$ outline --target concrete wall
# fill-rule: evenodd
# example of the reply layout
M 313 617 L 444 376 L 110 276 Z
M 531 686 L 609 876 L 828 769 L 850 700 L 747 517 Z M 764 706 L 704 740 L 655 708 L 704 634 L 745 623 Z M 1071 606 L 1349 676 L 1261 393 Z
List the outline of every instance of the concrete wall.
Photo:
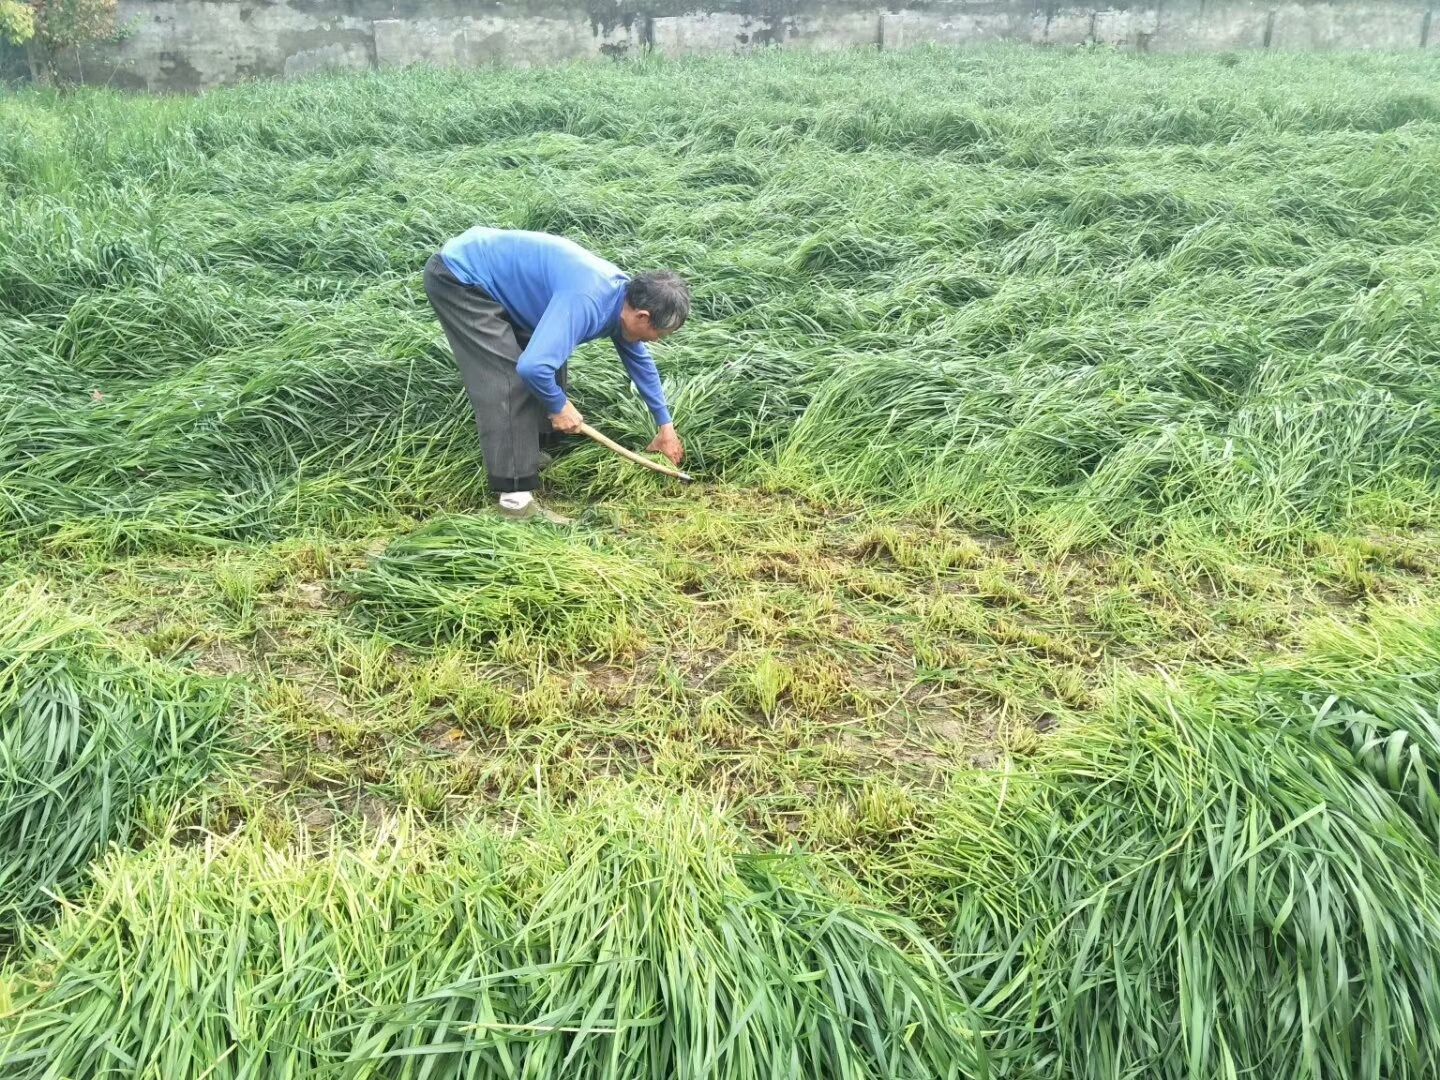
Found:
M 905 47 L 925 43 L 964 45 L 1006 41 L 1057 46 L 1095 43 L 1154 51 L 1260 49 L 1405 49 L 1440 46 L 1440 0 L 1144 0 L 1120 7 L 1058 0 L 790 0 L 294 0 L 120 0 L 120 15 L 128 34 L 123 41 L 65 57 L 63 67 L 73 79 L 139 89 L 193 91 L 257 77 L 296 77 L 320 71 L 357 70 L 413 64 L 530 66 L 584 58 L 618 58 L 649 49 L 667 55 L 783 48 Z M 23 56 L 13 50 L 0 60 L 0 76 L 17 77 L 24 73 Z

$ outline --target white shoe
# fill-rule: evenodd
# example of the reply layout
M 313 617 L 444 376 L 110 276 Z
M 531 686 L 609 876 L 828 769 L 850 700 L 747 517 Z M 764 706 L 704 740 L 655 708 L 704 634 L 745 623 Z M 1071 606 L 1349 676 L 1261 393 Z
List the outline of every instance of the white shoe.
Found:
M 559 526 L 569 526 L 574 524 L 574 519 L 557 513 L 545 507 L 532 498 L 521 507 L 515 508 L 497 504 L 496 509 L 501 516 L 507 519 L 516 521 L 535 519 Z

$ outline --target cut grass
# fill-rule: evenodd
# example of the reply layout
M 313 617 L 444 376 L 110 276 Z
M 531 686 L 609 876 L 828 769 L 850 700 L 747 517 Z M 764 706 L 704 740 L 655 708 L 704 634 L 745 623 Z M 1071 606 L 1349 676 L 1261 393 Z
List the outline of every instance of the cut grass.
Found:
M 166 555 L 31 565 L 77 604 L 101 595 L 117 626 L 168 662 L 253 683 L 247 727 L 299 800 L 319 795 L 342 806 L 393 803 L 449 817 L 471 813 L 481 795 L 500 802 L 542 784 L 558 796 L 583 790 L 594 772 L 650 777 L 753 804 L 767 827 L 802 821 L 816 799 L 849 802 L 877 770 L 906 787 L 932 788 L 939 772 L 1084 716 L 1107 700 L 1111 672 L 1177 671 L 1198 663 L 1234 667 L 1295 650 L 1304 623 L 1331 614 L 1363 621 L 1379 602 L 1413 602 L 1434 588 L 1425 554 L 1434 540 L 1410 533 L 1368 540 L 1315 539 L 1307 565 L 1237 555 L 1197 540 L 1162 556 L 1053 559 L 1044 551 L 881 512 L 816 525 L 813 508 L 780 499 L 721 491 L 594 507 L 604 532 L 513 529 L 484 515 L 398 528 L 389 540 L 298 539 L 207 555 Z M 511 577 L 522 565 L 541 578 L 598 567 L 640 576 L 643 597 L 621 641 L 614 636 L 623 601 L 599 588 L 560 604 L 564 591 L 544 592 L 544 614 L 495 636 L 466 634 L 438 617 L 507 609 Z M 522 553 L 503 572 L 487 559 L 495 538 Z M 356 584 L 370 599 L 349 603 Z
M 666 601 L 677 602 L 655 570 L 592 537 L 540 527 L 519 528 L 493 514 L 481 516 L 440 518 L 389 545 L 373 564 L 345 584 L 357 613 L 399 641 L 433 647 L 456 639 L 486 646 L 501 658 L 553 657 L 612 661 L 643 643 L 648 612 Z
M 74 912 L 47 937 L 47 958 L 18 973 L 0 1036 L 0 1065 L 14 1078 L 119 1074 L 137 1078 L 339 1074 L 352 1077 L 669 1076 L 931 1078 L 974 1074 L 975 1053 L 963 1008 L 937 955 L 902 921 L 830 897 L 768 860 L 735 855 L 735 838 L 711 812 L 632 799 L 593 801 L 572 815 L 539 814 L 527 839 L 505 839 L 472 829 L 433 839 L 405 830 L 341 851 L 273 850 L 249 836 L 221 846 L 109 860 L 88 910 Z M 135 1015 L 165 1016 L 168 1022 L 135 1024 Z
M 1018 1076 L 1219 1075 L 1266 1063 L 1296 1076 L 1428 1076 L 1437 1065 L 1427 1034 L 1440 1011 L 1432 974 L 1440 960 L 1436 778 L 1440 755 L 1440 621 L 1432 607 L 1380 613 L 1365 629 L 1332 628 L 1301 660 L 1258 676 L 1208 677 L 1179 689 L 1152 682 L 989 775 L 975 774 L 918 803 L 872 782 L 847 814 L 816 814 L 819 828 L 892 855 L 870 887 L 944 933 L 954 984 L 911 927 L 856 908 L 798 879 L 789 859 L 736 857 L 739 841 L 712 817 L 646 788 L 586 798 L 558 817 L 543 792 L 510 803 L 511 839 L 472 829 L 315 853 L 303 842 L 277 853 L 252 835 L 209 852 L 158 850 L 111 861 L 91 901 L 46 934 L 33 964 L 11 970 L 3 1060 L 21 1076 L 78 1075 L 121 1060 L 134 1076 L 241 1075 L 259 1066 L 313 1070 L 327 1060 L 362 1075 L 409 1076 L 427 1060 L 446 1074 L 665 1075 L 705 1065 L 719 1075 L 896 1076 Z M 182 1004 L 185 1024 L 134 1026 L 136 994 Z
M 41 918 L 54 908 L 54 894 L 74 892 L 84 881 L 89 864 L 111 843 L 127 843 L 151 814 L 164 817 L 168 805 L 195 788 L 214 766 L 228 696 L 223 687 L 116 654 L 90 622 L 56 608 L 53 598 L 17 587 L 0 594 L 0 936 L 13 931 L 22 920 Z

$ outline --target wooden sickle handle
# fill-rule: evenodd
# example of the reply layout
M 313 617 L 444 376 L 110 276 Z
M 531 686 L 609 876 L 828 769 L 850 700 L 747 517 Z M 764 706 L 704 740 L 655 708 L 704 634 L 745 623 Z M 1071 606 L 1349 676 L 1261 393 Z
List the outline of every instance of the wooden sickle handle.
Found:
M 662 474 L 688 483 L 693 481 L 693 477 L 686 473 L 670 466 L 658 463 L 642 456 L 618 444 L 588 424 L 582 423 L 580 429 L 581 433 L 619 455 L 637 464 Z

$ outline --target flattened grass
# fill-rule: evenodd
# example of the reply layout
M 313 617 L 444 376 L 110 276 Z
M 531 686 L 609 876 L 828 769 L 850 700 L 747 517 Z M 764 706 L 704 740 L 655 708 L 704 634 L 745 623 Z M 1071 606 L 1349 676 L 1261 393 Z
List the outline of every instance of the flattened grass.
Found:
M 1440 865 L 1440 618 L 1427 608 L 1393 612 L 1363 630 L 1334 628 L 1301 662 L 1265 674 L 1205 679 L 1182 691 L 1139 684 L 1100 722 L 1060 735 L 984 783 L 962 785 L 933 811 L 930 835 L 914 846 L 913 888 L 931 916 L 946 920 L 953 956 L 989 1026 L 1059 1077 L 1220 1077 L 1258 1070 L 1305 1078 L 1428 1076 L 1440 1066 L 1431 1032 L 1440 1016 L 1440 902 L 1433 887 Z
M 216 847 L 111 859 L 87 910 L 71 913 L 46 939 L 49 958 L 18 972 L 0 1032 L 0 1065 L 16 1080 L 64 1075 L 235 1078 L 257 1075 L 396 1077 L 576 1076 L 628 1078 L 669 1076 L 909 1078 L 973 1075 L 975 1052 L 962 1005 L 937 954 L 903 921 L 827 896 L 775 863 L 734 854 L 735 838 L 713 814 L 670 802 L 655 804 L 594 800 L 570 815 L 541 815 L 530 837 L 506 839 L 475 830 L 428 838 L 408 829 L 341 851 L 272 850 L 252 836 Z
M 58 609 L 46 595 L 14 587 L 0 595 L 0 936 L 12 932 L 23 919 L 43 917 L 53 910 L 55 892 L 73 893 L 83 884 L 90 863 L 111 843 L 126 844 L 151 814 L 165 815 L 165 806 L 195 787 L 215 765 L 228 696 L 223 687 L 116 654 L 90 622 Z
M 1310 1077 L 1418 1080 L 1436 1074 L 1436 637 L 1424 594 L 1436 577 L 1440 146 L 1434 55 L 1185 57 L 928 50 L 904 55 L 783 55 L 526 72 L 395 72 L 152 102 L 99 93 L 0 99 L 0 538 L 6 576 L 43 578 L 80 606 L 122 605 L 126 633 L 163 658 L 256 681 L 239 734 L 257 744 L 253 775 L 200 816 L 239 840 L 108 856 L 95 887 L 4 969 L 1 1061 L 16 1075 L 720 1076 Z M 576 534 L 506 530 L 479 517 L 484 473 L 453 367 L 418 287 L 417 270 L 442 240 L 478 222 L 562 231 L 629 268 L 675 266 L 694 279 L 697 318 L 661 352 L 671 398 L 706 495 L 682 501 L 591 447 L 573 448 L 546 477 L 563 498 L 604 503 Z M 49 666 L 4 668 L 15 702 L 39 702 L 23 748 L 126 712 L 179 717 L 181 681 L 113 675 L 107 652 L 25 642 Z M 578 405 L 608 430 L 642 446 L 651 423 L 602 347 L 574 360 Z M 100 822 L 92 799 L 150 761 L 111 739 L 55 804 Z M 65 834 L 15 855 L 79 885 Z M 428 828 L 351 844 L 361 817 L 383 830 L 398 806 L 425 814 Z M 1298 658 L 1307 623 L 1332 616 L 1349 628 Z M 823 888 L 775 850 L 797 845 Z
M 1359 520 L 1436 520 L 1436 279 L 1440 160 L 1433 57 L 1265 56 L 1225 70 L 1208 57 L 1053 56 L 1001 50 L 994 53 L 759 57 L 741 73 L 722 60 L 473 75 L 422 71 L 244 89 L 161 105 L 98 93 L 8 100 L 0 274 L 3 357 L 20 378 L 0 388 L 0 411 L 26 439 L 0 438 L 0 516 L 13 538 L 55 536 L 131 550 L 200 539 L 266 539 L 373 513 L 464 509 L 484 493 L 456 379 L 415 277 L 440 242 L 476 222 L 562 231 L 627 266 L 675 265 L 695 281 L 697 323 L 663 349 L 665 373 L 700 476 L 768 481 L 822 498 L 946 507 L 975 525 L 1038 532 L 1065 544 L 1148 543 L 1182 521 L 1269 545 Z M 640 440 L 650 423 L 619 367 L 597 349 L 576 359 L 578 403 L 617 433 Z M 574 495 L 614 491 L 611 470 L 558 470 L 554 478 Z

